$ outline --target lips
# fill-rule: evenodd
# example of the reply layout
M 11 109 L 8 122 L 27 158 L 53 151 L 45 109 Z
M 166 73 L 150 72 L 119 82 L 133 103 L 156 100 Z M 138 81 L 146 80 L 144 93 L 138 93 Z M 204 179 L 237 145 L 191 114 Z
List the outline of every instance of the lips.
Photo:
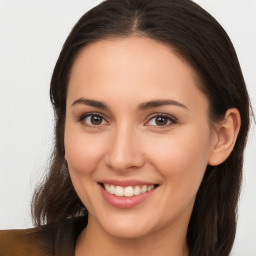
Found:
M 116 181 L 105 181 L 99 183 L 102 193 L 103 196 L 106 201 L 113 206 L 120 208 L 131 208 L 136 206 L 147 200 L 154 192 L 159 185 L 158 184 L 146 183 L 134 181 L 124 181 L 120 182 Z
M 140 185 L 134 186 L 125 186 L 127 187 L 116 186 L 112 184 L 105 184 L 105 183 L 103 184 L 106 191 L 114 195 L 121 197 L 125 196 L 126 197 L 130 197 L 148 192 L 154 189 L 155 185 L 144 185 L 138 186 Z

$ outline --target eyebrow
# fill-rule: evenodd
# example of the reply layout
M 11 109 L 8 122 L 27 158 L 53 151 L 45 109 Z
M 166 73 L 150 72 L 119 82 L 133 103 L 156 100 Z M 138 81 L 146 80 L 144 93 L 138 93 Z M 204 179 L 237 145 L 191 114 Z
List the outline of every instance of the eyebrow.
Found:
M 159 99 L 161 100 L 156 100 L 150 101 L 143 103 L 139 104 L 138 108 L 136 108 L 140 111 L 146 110 L 152 108 L 154 108 L 166 105 L 172 105 L 188 109 L 188 107 L 181 103 L 177 101 L 169 99 Z M 90 106 L 102 109 L 108 110 L 109 108 L 106 104 L 100 101 L 93 100 L 89 99 L 79 98 L 72 103 L 72 106 L 79 104 L 87 105 Z
M 183 108 L 188 109 L 188 107 L 181 103 L 177 101 L 169 99 L 165 99 L 161 100 L 155 100 L 143 103 L 140 104 L 138 108 L 140 110 L 144 110 L 152 108 L 154 108 L 166 105 L 173 105 L 178 106 Z
M 102 109 L 109 109 L 107 105 L 104 103 L 99 101 L 87 99 L 82 98 L 78 98 L 80 99 L 75 100 L 72 104 L 71 106 L 78 105 L 76 104 L 81 104 L 90 106 Z

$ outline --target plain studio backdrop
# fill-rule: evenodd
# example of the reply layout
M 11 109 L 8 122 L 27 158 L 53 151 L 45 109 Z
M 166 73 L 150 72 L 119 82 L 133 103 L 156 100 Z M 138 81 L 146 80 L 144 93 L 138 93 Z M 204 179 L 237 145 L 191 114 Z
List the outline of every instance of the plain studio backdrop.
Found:
M 0 0 L 0 229 L 27 228 L 32 226 L 30 214 L 30 203 L 34 187 L 42 177 L 46 169 L 52 146 L 53 136 L 53 115 L 49 98 L 49 85 L 52 72 L 57 58 L 65 39 L 76 22 L 87 10 L 101 2 L 101 0 L 44 0 L 39 1 L 27 0 Z M 254 109 L 256 105 L 256 9 L 256 0 L 197 0 L 197 2 L 215 17 L 229 34 L 237 52 Z M 256 256 L 255 234 L 256 230 L 256 173 L 255 169 L 256 161 L 256 129 L 254 124 L 251 130 L 245 156 L 245 161 L 243 187 L 239 207 L 239 217 L 237 235 L 232 254 L 234 256 Z

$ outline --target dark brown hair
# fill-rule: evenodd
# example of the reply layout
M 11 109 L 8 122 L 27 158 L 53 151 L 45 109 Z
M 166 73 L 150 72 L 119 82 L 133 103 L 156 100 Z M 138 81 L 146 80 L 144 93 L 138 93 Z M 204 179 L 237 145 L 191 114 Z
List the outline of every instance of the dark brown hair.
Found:
M 78 197 L 73 187 L 65 160 L 64 135 L 64 129 L 66 105 L 66 95 L 70 72 L 75 58 L 83 47 L 96 41 L 109 37 L 127 37 L 133 35 L 144 36 L 169 45 L 193 67 L 201 81 L 200 88 L 208 98 L 210 105 L 209 116 L 212 121 L 220 120 L 228 108 L 237 108 L 241 115 L 241 128 L 233 151 L 225 162 L 216 167 L 208 166 L 198 192 L 188 229 L 187 238 L 190 254 L 194 256 L 226 256 L 231 252 L 236 230 L 236 214 L 241 182 L 244 149 L 249 125 L 250 104 L 245 84 L 237 57 L 231 41 L 224 30 L 212 16 L 196 4 L 189 0 L 107 0 L 86 13 L 77 23 L 66 40 L 55 67 L 51 82 L 50 94 L 55 113 L 55 145 L 50 170 L 41 186 L 35 191 L 32 208 L 33 217 L 36 225 L 54 222 L 74 216 L 86 215 L 87 210 Z

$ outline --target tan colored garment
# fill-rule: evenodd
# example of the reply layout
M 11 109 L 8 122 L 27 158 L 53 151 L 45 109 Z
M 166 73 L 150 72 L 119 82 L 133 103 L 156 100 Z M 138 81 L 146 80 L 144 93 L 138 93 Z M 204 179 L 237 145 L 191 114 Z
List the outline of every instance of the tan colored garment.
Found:
M 0 255 L 3 256 L 74 256 L 75 244 L 78 235 L 79 235 L 83 228 L 85 228 L 87 224 L 87 219 L 79 217 L 67 220 L 57 223 L 53 225 L 48 225 L 30 229 L 18 230 L 10 230 L 0 231 Z

